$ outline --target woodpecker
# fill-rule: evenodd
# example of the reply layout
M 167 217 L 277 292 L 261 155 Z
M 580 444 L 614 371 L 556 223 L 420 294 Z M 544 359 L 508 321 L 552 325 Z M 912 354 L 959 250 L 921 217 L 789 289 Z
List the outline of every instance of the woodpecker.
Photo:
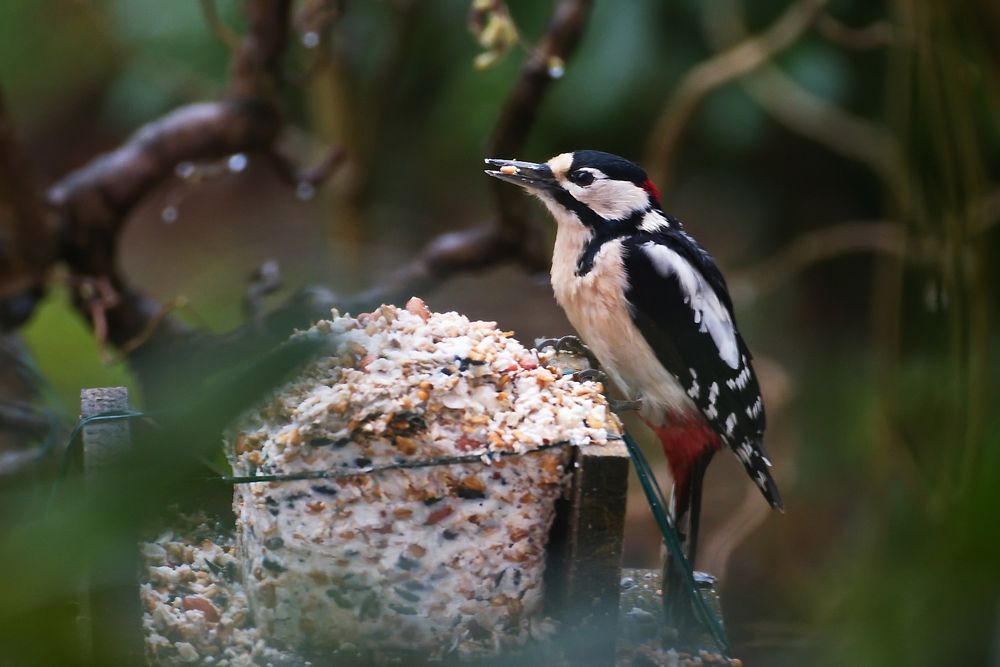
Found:
M 660 440 L 674 480 L 674 514 L 679 525 L 687 515 L 686 541 L 689 560 L 694 564 L 703 476 L 713 453 L 728 444 L 772 508 L 783 508 L 762 443 L 766 416 L 750 353 L 737 328 L 732 303 L 723 277 L 709 253 L 686 232 L 680 221 L 663 212 L 657 189 L 639 166 L 623 158 L 600 151 L 584 150 L 559 155 L 544 163 L 486 158 L 487 174 L 520 186 L 541 200 L 558 223 L 550 274 L 555 297 L 577 332 L 622 393 L 640 403 L 639 414 Z

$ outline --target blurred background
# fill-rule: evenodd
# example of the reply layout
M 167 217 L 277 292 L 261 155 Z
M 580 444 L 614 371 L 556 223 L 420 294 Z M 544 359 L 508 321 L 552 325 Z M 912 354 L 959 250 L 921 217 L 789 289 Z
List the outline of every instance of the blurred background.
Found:
M 255 1 L 7 0 L 0 4 L 0 82 L 8 171 L 0 195 L 0 249 L 8 356 L 1 395 L 13 406 L 46 415 L 65 443 L 83 387 L 127 384 L 137 405 L 152 409 L 141 349 L 156 342 L 162 317 L 212 337 L 247 327 L 302 288 L 321 285 L 323 303 L 360 304 L 365 291 L 404 302 L 408 284 L 433 308 L 498 322 L 524 342 L 571 332 L 551 294 L 543 261 L 554 231 L 540 208 L 514 192 L 498 195 L 480 167 L 492 149 L 535 162 L 578 147 L 610 151 L 641 162 L 660 187 L 663 204 L 715 255 L 730 283 L 743 333 L 755 354 L 769 419 L 767 443 L 788 510 L 772 514 L 730 455 L 722 453 L 710 470 L 699 567 L 720 576 L 725 617 L 738 655 L 749 665 L 1000 665 L 1000 433 L 996 255 L 1000 217 L 1000 10 L 994 0 L 811 0 L 647 0 L 578 2 L 418 0 L 294 2 L 276 67 L 247 75 L 240 65 Z M 58 186 L 97 156 L 123 145 L 137 129 L 189 103 L 256 97 L 278 112 L 264 133 L 236 151 L 226 141 L 183 155 L 149 149 L 167 162 L 125 203 L 115 199 L 121 173 L 65 204 Z M 26 568 L 25 529 L 42 545 L 53 534 L 28 528 L 52 469 L 35 455 L 53 432 L 22 430 L 11 417 L 0 441 L 6 566 Z M 500 225 L 504 249 L 390 283 L 437 235 L 482 227 Z M 630 502 L 626 565 L 652 567 L 659 561 L 658 534 L 639 495 Z M 92 296 L 139 289 L 163 306 L 134 333 L 115 334 L 114 306 Z M 0 595 L 0 617 L 40 613 L 36 597 Z M 35 236 L 17 221 L 33 196 L 40 204 Z M 280 266 L 281 288 L 256 290 L 274 274 Z M 666 467 L 652 442 L 645 443 L 666 478 Z M 108 257 L 81 261 L 79 247 Z M 511 92 L 534 90 L 526 103 Z

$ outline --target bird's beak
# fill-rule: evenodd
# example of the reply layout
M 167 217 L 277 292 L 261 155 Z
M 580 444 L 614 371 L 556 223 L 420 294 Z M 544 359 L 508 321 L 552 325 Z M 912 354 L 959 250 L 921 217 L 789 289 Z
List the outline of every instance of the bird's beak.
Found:
M 547 190 L 558 187 L 557 181 L 548 165 L 543 163 L 535 163 L 511 160 L 487 158 L 484 162 L 492 168 L 484 170 L 486 174 L 528 189 Z

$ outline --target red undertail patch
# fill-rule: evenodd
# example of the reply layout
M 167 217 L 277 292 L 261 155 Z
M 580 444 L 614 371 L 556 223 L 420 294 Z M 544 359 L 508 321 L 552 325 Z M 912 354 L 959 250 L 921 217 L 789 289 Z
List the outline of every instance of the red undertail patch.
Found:
M 704 420 L 698 417 L 683 416 L 672 418 L 670 423 L 657 425 L 646 421 L 647 425 L 654 431 L 660 441 L 669 464 L 674 481 L 674 489 L 677 518 L 683 517 L 688 508 L 688 495 L 691 479 L 692 468 L 701 457 L 720 448 L 721 444 L 719 437 Z

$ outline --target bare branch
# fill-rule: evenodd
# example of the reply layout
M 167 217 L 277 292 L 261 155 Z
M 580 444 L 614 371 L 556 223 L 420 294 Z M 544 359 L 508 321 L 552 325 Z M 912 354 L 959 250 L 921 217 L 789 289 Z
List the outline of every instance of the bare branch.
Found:
M 276 112 L 265 105 L 225 101 L 194 104 L 182 107 L 143 127 L 117 149 L 98 157 L 52 186 L 48 194 L 48 201 L 72 225 L 70 242 L 85 249 L 95 236 L 105 237 L 103 242 L 116 235 L 133 206 L 147 193 L 173 174 L 177 163 L 220 158 L 233 153 L 263 149 L 275 138 L 278 129 Z M 85 272 L 101 273 L 109 270 L 111 257 L 104 257 L 98 262 L 76 258 L 76 269 Z
M 816 26 L 817 30 L 824 38 L 849 50 L 862 51 L 891 45 L 895 38 L 895 32 L 891 23 L 887 21 L 877 21 L 866 26 L 856 27 L 848 26 L 828 13 L 824 13 L 817 19 Z
M 49 188 L 48 202 L 60 219 L 61 238 L 57 240 L 63 257 L 49 256 L 48 264 L 64 258 L 70 269 L 74 304 L 87 318 L 101 343 L 106 341 L 126 354 L 147 388 L 155 371 L 152 360 L 175 344 L 195 336 L 189 327 L 169 315 L 170 308 L 127 286 L 118 271 L 116 255 L 119 235 L 130 211 L 147 193 L 172 176 L 178 163 L 218 159 L 234 153 L 269 151 L 282 125 L 278 94 L 281 59 L 287 43 L 290 0 L 251 0 L 245 4 L 249 29 L 233 53 L 229 92 L 223 101 L 186 105 L 144 126 L 116 149 L 98 157 Z
M 27 349 L 16 334 L 0 335 L 0 477 L 17 472 L 36 461 L 43 451 L 41 445 L 26 450 L 25 445 L 46 435 L 53 436 L 53 429 L 62 428 L 59 419 L 39 405 L 44 381 L 39 374 Z
M 276 260 L 270 259 L 261 264 L 251 275 L 243 300 L 243 313 L 245 321 L 257 325 L 262 319 L 264 315 L 264 298 L 280 289 L 283 283 L 279 264 Z
M 819 262 L 856 252 L 871 252 L 903 257 L 908 255 L 908 238 L 905 228 L 898 223 L 880 220 L 868 221 L 846 222 L 803 234 L 772 255 L 748 269 L 735 273 L 732 282 L 734 297 L 745 304 L 768 293 L 805 269 Z
M 868 165 L 885 180 L 890 180 L 894 166 L 895 144 L 889 135 L 874 124 L 842 109 L 805 89 L 777 67 L 766 67 L 744 82 L 744 87 L 754 100 L 774 118 L 790 129 L 821 144 L 833 152 Z
M 38 436 L 47 432 L 51 425 L 51 421 L 49 417 L 37 409 L 33 403 L 19 400 L 0 402 L 0 429 L 7 431 L 12 431 L 31 436 Z
M 199 4 L 206 23 L 217 39 L 231 51 L 235 50 L 239 47 L 240 41 L 240 37 L 221 20 L 216 7 L 215 0 L 199 0 Z
M 18 326 L 30 316 L 35 304 L 44 294 L 47 274 L 57 250 L 53 221 L 48 217 L 26 156 L 19 141 L 3 95 L 0 90 L 0 240 L 0 306 L 0 331 L 10 330 Z
M 668 187 L 672 176 L 671 166 L 684 130 L 693 117 L 695 111 L 709 93 L 757 69 L 797 41 L 817 18 L 828 0 L 800 0 L 793 4 L 766 30 L 737 44 L 697 65 L 687 72 L 659 117 L 649 141 L 645 163 L 653 179 L 662 189 Z
M 281 118 L 276 99 L 279 61 L 287 40 L 289 0 L 256 0 L 246 5 L 250 29 L 232 58 L 230 93 L 224 101 L 192 104 L 178 109 L 144 126 L 117 149 L 97 157 L 50 188 L 47 199 L 64 219 L 70 235 L 68 242 L 85 251 L 69 256 L 70 266 L 78 272 L 98 275 L 111 273 L 113 241 L 130 210 L 148 192 L 173 174 L 175 166 L 182 162 L 223 158 L 231 153 L 260 151 L 271 145 L 280 130 Z M 95 235 L 108 247 L 102 252 L 93 252 Z
M 304 184 L 312 187 L 316 187 L 329 178 L 345 162 L 345 151 L 339 146 L 329 148 L 324 156 L 313 165 L 305 168 L 299 168 L 289 158 L 276 148 L 272 146 L 264 154 L 278 176 L 284 183 L 297 188 Z
M 281 82 L 281 60 L 287 46 L 289 28 L 291 0 L 251 0 L 245 4 L 248 23 L 248 30 L 231 63 L 229 99 L 258 98 L 272 104 L 277 105 L 278 86 Z
M 491 157 L 514 157 L 520 152 L 537 116 L 541 103 L 553 80 L 560 77 L 562 64 L 573 54 L 585 27 L 591 8 L 591 0 L 557 0 L 547 31 L 523 65 L 518 78 L 507 97 L 489 142 L 487 150 Z M 522 212 L 523 198 L 498 181 L 492 184 L 502 223 L 516 235 L 523 234 L 527 226 Z M 533 256 L 528 259 L 534 264 L 539 260 Z
M 350 312 L 358 312 L 370 309 L 382 303 L 400 303 L 412 296 L 420 294 L 458 273 L 484 270 L 513 258 L 519 247 L 498 225 L 486 224 L 461 231 L 447 233 L 433 239 L 414 259 L 373 288 L 339 302 L 338 307 Z
M 273 145 L 282 124 L 278 92 L 281 83 L 280 62 L 288 40 L 289 0 L 250 0 L 246 5 L 249 28 L 232 57 L 229 93 L 222 101 L 187 105 L 142 128 L 118 148 L 97 158 L 52 186 L 48 194 L 49 205 L 61 219 L 63 257 L 70 268 L 74 305 L 88 318 L 99 340 L 118 348 L 141 379 L 150 403 L 157 403 L 156 391 L 167 388 L 183 369 L 238 356 L 240 352 L 269 339 L 282 340 L 292 326 L 301 326 L 336 305 L 358 311 L 386 301 L 400 301 L 457 273 L 482 269 L 505 261 L 519 260 L 534 268 L 544 265 L 539 233 L 501 203 L 502 221 L 436 237 L 410 262 L 379 285 L 352 298 L 340 299 L 325 289 L 299 291 L 284 306 L 228 334 L 214 337 L 196 332 L 169 314 L 170 309 L 127 285 L 116 269 L 117 240 L 128 214 L 145 195 L 175 173 L 176 164 L 224 158 L 233 153 L 263 154 L 286 182 L 314 185 L 330 175 L 343 160 L 343 152 L 334 148 L 317 165 L 300 170 Z M 521 148 L 552 79 L 557 77 L 554 63 L 562 63 L 578 42 L 591 0 L 556 0 L 552 22 L 513 85 L 490 144 L 499 153 L 515 152 Z M 512 201 L 500 194 L 500 202 Z
M 741 85 L 756 102 L 775 119 L 790 129 L 821 144 L 833 152 L 868 165 L 885 181 L 891 181 L 895 170 L 896 146 L 891 137 L 877 125 L 853 114 L 806 90 L 780 68 L 769 62 L 741 81 Z M 733 42 L 746 39 L 747 30 L 736 4 L 730 3 L 731 12 L 727 14 L 712 14 L 712 21 L 707 21 L 707 36 L 720 50 Z
M 495 188 L 500 214 L 500 221 L 444 234 L 432 240 L 408 263 L 371 289 L 349 298 L 334 298 L 333 306 L 351 312 L 360 312 L 384 303 L 401 303 L 415 294 L 425 292 L 458 273 L 483 270 L 511 260 L 519 261 L 532 271 L 547 267 L 547 256 L 542 247 L 542 230 L 529 224 L 518 206 L 522 198 L 508 188 Z M 555 70 L 572 54 L 583 32 L 591 7 L 591 0 L 557 0 L 546 32 L 525 62 L 507 97 L 488 145 L 489 155 L 513 156 L 521 150 L 537 116 L 541 104 L 552 82 L 562 74 Z

